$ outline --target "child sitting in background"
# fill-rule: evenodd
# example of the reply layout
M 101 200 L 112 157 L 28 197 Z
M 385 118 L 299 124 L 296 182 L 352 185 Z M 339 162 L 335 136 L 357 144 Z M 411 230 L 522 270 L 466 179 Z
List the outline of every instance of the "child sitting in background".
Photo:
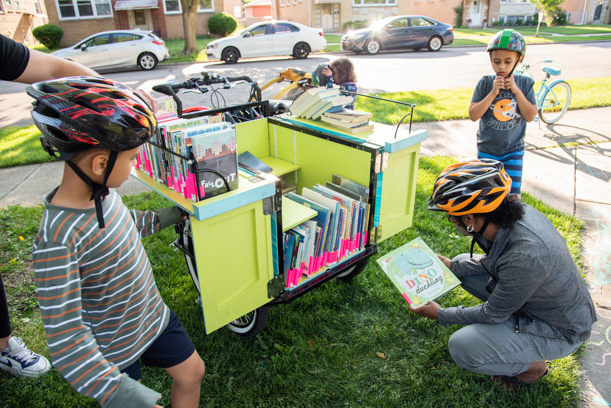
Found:
M 199 407 L 200 389 L 205 367 L 192 342 L 175 314 L 164 302 L 155 283 L 151 266 L 140 239 L 181 220 L 181 210 L 176 207 L 155 211 L 130 211 L 124 206 L 120 197 L 113 189 L 119 187 L 129 176 L 140 147 L 158 131 L 156 119 L 146 102 L 130 88 L 107 79 L 90 77 L 71 77 L 33 84 L 26 92 L 35 99 L 32 117 L 42 133 L 41 142 L 48 153 L 65 161 L 62 182 L 45 199 L 45 209 L 38 234 L 34 241 L 33 258 L 39 303 L 53 365 L 78 392 L 99 402 L 102 407 L 155 407 L 160 394 L 140 383 L 140 361 L 147 365 L 164 368 L 174 381 L 171 394 L 172 407 Z
M 341 95 L 353 97 L 353 101 L 349 104 L 345 106 L 348 109 L 354 109 L 354 103 L 356 98 L 357 86 L 356 84 L 357 80 L 353 63 L 347 58 L 340 58 L 333 61 L 329 64 L 321 64 L 317 66 L 312 76 L 314 85 L 321 86 L 325 86 L 328 88 L 332 88 L 334 84 L 339 84 L 340 92 Z

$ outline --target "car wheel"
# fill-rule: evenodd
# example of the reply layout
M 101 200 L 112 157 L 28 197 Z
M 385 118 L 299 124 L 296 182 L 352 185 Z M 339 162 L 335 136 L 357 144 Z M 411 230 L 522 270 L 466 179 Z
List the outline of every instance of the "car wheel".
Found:
M 365 48 L 367 53 L 371 55 L 379 53 L 379 52 L 381 48 L 380 42 L 376 39 L 372 39 L 367 42 L 367 43 Z
M 152 54 L 150 53 L 142 53 L 138 58 L 138 65 L 144 70 L 151 70 L 155 68 L 158 62 L 157 58 Z
M 295 45 L 294 48 L 293 52 L 293 56 L 298 59 L 303 59 L 307 58 L 311 50 L 310 46 L 306 43 L 300 42 Z
M 441 38 L 437 36 L 434 36 L 430 38 L 428 42 L 427 47 L 429 51 L 438 51 L 442 48 L 443 42 Z
M 229 47 L 224 50 L 223 50 L 221 58 L 226 64 L 232 64 L 237 63 L 238 59 L 240 58 L 240 54 L 238 50 L 233 47 Z

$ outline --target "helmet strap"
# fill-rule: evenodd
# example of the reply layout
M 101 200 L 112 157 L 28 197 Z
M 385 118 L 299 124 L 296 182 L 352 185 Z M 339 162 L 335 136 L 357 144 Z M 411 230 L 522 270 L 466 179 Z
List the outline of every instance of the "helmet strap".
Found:
M 473 232 L 472 235 L 473 236 L 471 245 L 470 250 L 470 258 L 473 258 L 473 252 L 475 241 L 476 243 L 476 238 L 483 237 L 483 234 L 487 227 L 490 221 L 489 216 L 489 214 L 486 214 L 483 225 L 482 226 L 477 232 Z M 467 230 L 467 229 L 462 222 L 462 219 L 459 219 L 462 226 Z M 487 251 L 483 248 L 481 246 L 478 242 L 478 246 L 483 249 L 486 253 Z
M 65 161 L 79 177 L 84 182 L 91 188 L 92 193 L 90 200 L 94 200 L 99 228 L 104 230 L 105 226 L 103 215 L 102 199 L 109 194 L 109 190 L 106 184 L 114 166 L 119 152 L 111 151 L 109 157 L 104 176 L 103 183 L 101 184 L 93 182 L 90 177 L 85 174 L 76 164 L 69 160 Z

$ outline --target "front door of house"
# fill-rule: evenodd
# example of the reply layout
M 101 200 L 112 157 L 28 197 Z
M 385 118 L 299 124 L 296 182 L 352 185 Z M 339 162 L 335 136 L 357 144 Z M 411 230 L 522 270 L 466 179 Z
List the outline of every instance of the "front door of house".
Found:
M 129 10 L 128 13 L 129 23 L 130 29 L 140 29 L 146 31 L 152 31 L 153 29 L 151 14 L 151 10 L 147 9 L 141 10 Z
M 331 32 L 334 30 L 333 19 L 333 4 L 321 4 L 321 25 L 324 32 Z
M 470 9 L 469 17 L 468 18 L 472 21 L 468 24 L 471 26 L 478 27 L 482 25 L 481 6 L 481 0 L 473 0 Z

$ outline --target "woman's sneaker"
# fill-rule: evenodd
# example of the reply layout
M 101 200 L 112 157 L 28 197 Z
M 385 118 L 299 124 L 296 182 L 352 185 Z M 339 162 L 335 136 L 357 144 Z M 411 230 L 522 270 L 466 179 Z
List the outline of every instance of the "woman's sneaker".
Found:
M 8 372 L 15 376 L 32 377 L 36 377 L 47 372 L 50 368 L 50 363 L 46 358 L 29 350 L 22 340 L 17 337 L 12 337 L 8 340 L 9 345 L 8 349 L 0 350 L 0 369 Z

